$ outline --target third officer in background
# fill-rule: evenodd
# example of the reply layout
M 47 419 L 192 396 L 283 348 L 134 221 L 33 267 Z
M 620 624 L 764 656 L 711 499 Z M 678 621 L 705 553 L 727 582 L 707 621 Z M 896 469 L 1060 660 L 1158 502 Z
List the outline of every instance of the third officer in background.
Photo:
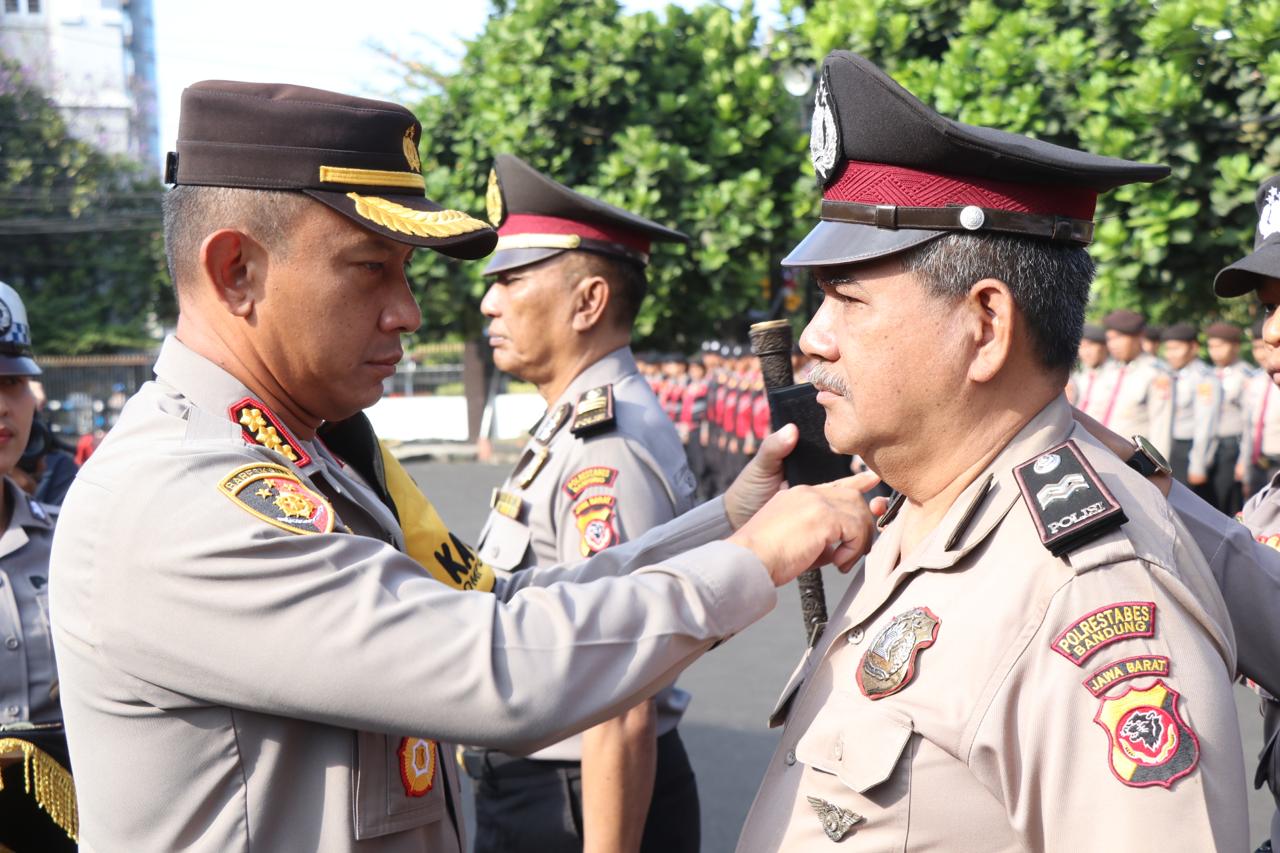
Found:
M 499 226 L 499 244 L 484 273 L 495 278 L 480 306 L 489 320 L 496 367 L 535 384 L 549 406 L 509 479 L 493 496 L 493 510 L 480 537 L 480 554 L 495 569 L 513 571 L 588 557 L 687 511 L 693 504 L 696 486 L 675 428 L 647 383 L 638 373 L 630 348 L 631 328 L 646 290 L 645 270 L 652 241 L 684 241 L 681 233 L 570 190 L 508 154 L 496 158 L 488 195 L 490 220 Z M 524 759 L 480 749 L 467 753 L 467 770 L 477 781 L 477 853 L 580 851 L 696 851 L 699 841 L 699 809 L 693 773 L 675 728 L 690 698 L 671 685 L 623 715 Z
M 1067 389 L 1068 396 L 1073 405 L 1100 420 L 1102 414 L 1099 410 L 1099 398 L 1103 395 L 1097 394 L 1109 365 L 1105 330 L 1099 325 L 1086 322 L 1078 350 L 1078 367 L 1071 375 Z
M 1271 348 L 1263 336 L 1263 320 L 1258 320 L 1251 328 L 1253 358 L 1260 368 L 1246 386 L 1244 401 L 1244 426 L 1237 468 L 1246 498 L 1253 495 L 1263 488 L 1280 467 L 1280 394 L 1271 378 L 1262 367 L 1266 362 Z
M 1174 372 L 1174 405 L 1172 454 L 1169 458 L 1175 477 L 1194 489 L 1207 500 L 1211 500 L 1211 490 L 1207 488 L 1209 468 L 1216 449 L 1217 422 L 1221 399 L 1221 386 L 1211 368 L 1199 358 L 1197 327 L 1187 323 L 1175 323 L 1166 328 L 1162 336 L 1165 360 Z
M 1143 352 L 1144 317 L 1132 311 L 1116 310 L 1104 317 L 1108 351 L 1114 361 L 1098 391 L 1101 410 L 1100 422 L 1124 436 L 1143 435 L 1167 458 L 1172 450 L 1173 382 L 1166 365 L 1154 356 Z
M 1243 505 L 1242 489 L 1243 474 L 1237 468 L 1241 447 L 1241 437 L 1245 430 L 1245 416 L 1244 407 L 1247 388 L 1258 371 L 1240 358 L 1242 333 L 1239 327 L 1227 322 L 1215 322 L 1206 328 L 1208 351 L 1215 377 L 1221 386 L 1222 393 L 1216 431 L 1217 445 L 1210 464 L 1208 488 L 1211 492 L 1211 502 L 1226 515 L 1234 515 Z

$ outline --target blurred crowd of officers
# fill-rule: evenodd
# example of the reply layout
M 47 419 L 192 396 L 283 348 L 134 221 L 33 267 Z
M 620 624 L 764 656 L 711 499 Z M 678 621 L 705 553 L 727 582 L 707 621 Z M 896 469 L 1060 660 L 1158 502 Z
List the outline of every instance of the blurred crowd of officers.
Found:
M 1276 389 L 1265 373 L 1243 359 L 1244 330 L 1228 322 L 1214 322 L 1202 330 L 1182 322 L 1163 327 L 1149 324 L 1137 312 L 1118 310 L 1106 315 L 1100 325 L 1086 324 L 1079 351 L 1079 365 L 1065 390 L 1074 406 L 1122 435 L 1145 434 L 1169 460 L 1176 478 L 1226 514 L 1239 513 L 1245 499 L 1263 488 L 1280 464 L 1280 405 L 1270 399 Z M 1267 348 L 1260 321 L 1251 330 L 1252 357 L 1261 364 Z M 1208 361 L 1201 359 L 1202 342 L 1206 345 Z
M 699 501 L 722 494 L 755 453 L 761 441 L 771 430 L 769 402 L 758 360 L 747 345 L 713 340 L 704 342 L 692 358 L 679 353 L 642 352 L 637 354 L 637 366 L 675 426 L 686 450 L 690 469 L 697 479 Z M 793 351 L 792 362 L 796 382 L 804 382 L 808 359 L 797 348 Z

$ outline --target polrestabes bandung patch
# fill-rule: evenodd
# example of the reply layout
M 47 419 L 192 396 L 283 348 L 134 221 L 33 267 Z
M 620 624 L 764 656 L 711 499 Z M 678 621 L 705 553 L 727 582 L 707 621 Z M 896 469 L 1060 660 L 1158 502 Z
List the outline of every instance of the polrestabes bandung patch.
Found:
M 565 493 L 571 498 L 576 498 L 589 488 L 596 486 L 605 487 L 612 487 L 616 481 L 618 476 L 617 469 L 604 466 L 591 466 L 575 473 L 566 481 L 563 487 Z
M 935 642 L 940 626 L 940 619 L 927 607 L 918 607 L 896 615 L 877 635 L 861 659 L 857 674 L 858 685 L 861 692 L 870 699 L 878 700 L 901 690 L 914 678 L 917 654 Z
M 417 737 L 405 737 L 401 740 L 398 750 L 400 776 L 406 796 L 415 797 L 422 797 L 430 793 L 435 783 L 438 765 L 438 745 L 436 741 Z
M 572 511 L 581 535 L 580 550 L 583 557 L 588 557 L 609 547 L 617 541 L 617 535 L 614 528 L 613 519 L 616 509 L 616 498 L 612 495 L 591 495 L 573 506 Z
M 309 465 L 312 460 L 279 420 L 263 403 L 248 396 L 229 407 L 230 418 L 240 425 L 246 442 L 263 446 L 280 454 L 290 461 L 301 467 Z
M 293 472 L 283 466 L 257 463 L 237 467 L 219 482 L 219 490 L 242 509 L 274 526 L 290 532 L 302 534 L 330 533 L 334 528 L 335 514 L 328 500 L 301 482 Z
M 1126 522 L 1127 518 L 1118 502 L 1107 489 L 1074 442 L 1068 440 L 1033 459 L 1016 467 L 1014 473 L 1043 544 L 1057 558 L 1077 547 L 1102 535 Z
M 1191 773 L 1198 763 L 1199 749 L 1197 736 L 1181 717 L 1177 706 L 1180 695 L 1161 679 L 1156 679 L 1152 685 L 1144 689 L 1133 687 L 1120 696 L 1103 699 L 1094 721 L 1107 732 L 1109 743 L 1109 765 L 1116 778 L 1124 784 L 1133 787 L 1159 786 L 1169 788 L 1179 779 Z
M 1053 650 L 1077 666 L 1082 666 L 1087 659 L 1109 645 L 1130 638 L 1148 638 L 1154 636 L 1155 630 L 1156 610 L 1154 602 L 1129 601 L 1109 604 L 1076 619 L 1051 642 Z
M 1167 677 L 1170 673 L 1170 659 L 1164 656 L 1154 655 L 1142 655 L 1127 658 L 1109 663 L 1092 673 L 1082 684 L 1093 696 L 1099 697 L 1113 686 L 1122 681 L 1143 676 L 1162 676 Z

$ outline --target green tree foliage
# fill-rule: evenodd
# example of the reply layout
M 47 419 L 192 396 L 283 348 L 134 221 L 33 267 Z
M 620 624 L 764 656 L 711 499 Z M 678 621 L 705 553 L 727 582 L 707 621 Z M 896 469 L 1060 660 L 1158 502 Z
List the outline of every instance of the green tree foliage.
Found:
M 104 154 L 89 144 L 71 137 L 62 116 L 41 92 L 26 81 L 16 66 L 0 58 L 0 278 L 19 290 L 28 310 L 38 354 L 73 354 L 131 349 L 155 345 L 145 329 L 149 320 L 162 320 L 173 315 L 172 294 L 165 277 L 159 210 L 161 186 L 136 163 Z
M 1251 250 L 1255 216 L 1252 198 L 1259 182 L 1280 169 L 1280 1 L 1271 0 L 1162 0 L 1158 3 L 1115 0 L 783 0 L 796 25 L 793 37 L 815 63 L 831 49 L 846 48 L 868 55 L 914 93 L 946 115 L 1108 155 L 1166 163 L 1174 170 L 1171 178 L 1156 185 L 1123 188 L 1102 198 L 1093 255 L 1100 265 L 1092 312 L 1100 314 L 1117 307 L 1136 308 L 1161 322 L 1223 315 L 1243 322 L 1254 308 L 1248 300 L 1218 302 L 1209 286 L 1217 269 Z
M 490 163 L 496 153 L 511 152 L 576 189 L 683 230 L 694 238 L 688 246 L 658 244 L 649 271 L 650 295 L 637 322 L 637 336 L 659 346 L 688 345 L 708 334 L 725 334 L 747 309 L 765 307 L 764 282 L 778 274 L 778 262 L 808 227 L 790 213 L 813 192 L 812 177 L 804 177 L 805 152 L 801 105 L 782 89 L 777 72 L 781 57 L 766 43 L 750 2 L 737 11 L 712 4 L 687 11 L 673 5 L 663 13 L 624 14 L 617 0 L 511 0 L 497 4 L 482 34 L 468 45 L 458 73 L 445 77 L 424 69 L 416 78 L 426 91 L 416 111 L 423 122 L 422 162 L 429 196 L 449 206 L 482 212 Z M 420 253 L 412 266 L 426 316 L 423 332 L 479 330 L 483 263 L 454 264 L 430 253 Z

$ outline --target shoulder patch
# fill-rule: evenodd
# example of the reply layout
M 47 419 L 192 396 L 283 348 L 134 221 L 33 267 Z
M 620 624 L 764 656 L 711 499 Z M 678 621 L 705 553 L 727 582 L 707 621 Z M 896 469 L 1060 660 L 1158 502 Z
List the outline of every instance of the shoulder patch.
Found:
M 330 533 L 334 529 L 335 516 L 332 506 L 327 499 L 301 482 L 291 470 L 279 465 L 254 463 L 236 468 L 219 483 L 219 491 L 245 511 L 278 528 L 300 534 Z
M 1255 536 L 1256 541 L 1274 549 L 1280 550 L 1280 534 L 1264 534 Z M 1241 513 L 1237 513 L 1236 520 L 1243 523 L 1243 517 Z
M 1105 647 L 1128 638 L 1149 638 L 1155 635 L 1156 609 L 1154 602 L 1131 601 L 1110 604 L 1093 611 L 1075 620 L 1052 641 L 1053 650 L 1077 666 L 1082 666 L 1087 659 Z
M 583 557 L 588 557 L 601 551 L 616 543 L 617 535 L 612 522 L 616 508 L 616 498 L 612 495 L 594 495 L 585 498 L 574 506 L 572 510 L 581 535 L 580 552 Z
M 563 490 L 571 499 L 576 498 L 589 488 L 596 486 L 612 487 L 616 481 L 618 476 L 617 469 L 604 466 L 592 466 L 581 470 L 574 474 L 564 483 Z
M 573 434 L 580 437 L 592 435 L 612 428 L 616 420 L 614 406 L 613 385 L 609 384 L 587 390 L 580 395 L 576 404 L 573 421 L 570 429 Z
M 1177 706 L 1180 694 L 1158 677 L 1151 686 L 1144 689 L 1131 688 L 1121 696 L 1103 699 L 1094 720 L 1107 734 L 1109 741 L 1109 765 L 1116 778 L 1125 785 L 1133 787 L 1161 786 L 1168 789 L 1179 779 L 1191 773 L 1198 763 L 1199 749 L 1197 736 L 1181 717 Z
M 243 436 L 246 442 L 259 445 L 276 452 L 300 467 L 310 464 L 311 458 L 272 412 L 262 403 L 250 397 L 247 397 L 229 407 L 230 418 L 241 426 Z
M 1106 488 L 1092 467 L 1073 441 L 1069 440 L 1014 468 L 1014 473 L 1043 544 L 1056 558 L 1126 522 L 1127 518 L 1118 502 Z
M 1168 657 L 1157 655 L 1141 655 L 1115 661 L 1107 664 L 1090 675 L 1082 684 L 1094 697 L 1099 697 L 1115 684 L 1128 679 L 1143 676 L 1168 676 L 1170 672 L 1170 661 Z

